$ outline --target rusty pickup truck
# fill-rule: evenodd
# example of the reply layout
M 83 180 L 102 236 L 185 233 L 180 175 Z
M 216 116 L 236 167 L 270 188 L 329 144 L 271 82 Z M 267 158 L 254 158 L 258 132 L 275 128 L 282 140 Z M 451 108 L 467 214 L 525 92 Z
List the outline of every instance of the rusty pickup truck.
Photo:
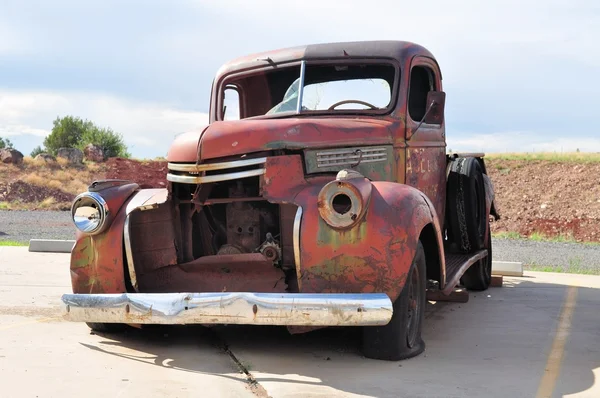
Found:
M 493 185 L 487 174 L 483 154 L 447 154 L 441 69 L 433 55 L 423 46 L 404 41 L 368 41 L 310 45 L 250 55 L 228 62 L 219 69 L 212 85 L 208 125 L 176 137 L 168 152 L 167 188 L 143 189 L 134 181 L 114 180 L 95 181 L 74 200 L 71 213 L 78 233 L 71 255 L 72 293 L 64 294 L 65 316 L 69 321 L 86 322 L 92 330 L 116 331 L 129 325 L 164 324 L 234 324 L 286 326 L 292 334 L 330 326 L 361 326 L 363 354 L 372 359 L 397 360 L 418 356 L 426 347 L 421 335 L 427 293 L 448 296 L 458 287 L 483 291 L 490 285 L 492 257 L 490 222 L 496 215 Z

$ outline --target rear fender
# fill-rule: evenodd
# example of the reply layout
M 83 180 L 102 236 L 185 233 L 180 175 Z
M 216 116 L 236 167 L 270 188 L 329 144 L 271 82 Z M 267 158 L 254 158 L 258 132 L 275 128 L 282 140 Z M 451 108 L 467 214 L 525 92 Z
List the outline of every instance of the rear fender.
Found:
M 402 184 L 378 181 L 372 183 L 371 195 L 365 212 L 360 222 L 348 229 L 333 229 L 320 217 L 317 198 L 324 183 L 317 183 L 304 188 L 293 200 L 303 209 L 300 227 L 300 264 L 298 268 L 300 291 L 306 293 L 362 293 L 385 292 L 393 301 L 397 298 L 403 287 L 416 251 L 421 231 L 428 225 L 433 225 L 437 239 L 437 246 L 440 262 L 440 277 L 445 281 L 445 268 L 440 224 L 432 204 L 424 194 L 415 188 Z

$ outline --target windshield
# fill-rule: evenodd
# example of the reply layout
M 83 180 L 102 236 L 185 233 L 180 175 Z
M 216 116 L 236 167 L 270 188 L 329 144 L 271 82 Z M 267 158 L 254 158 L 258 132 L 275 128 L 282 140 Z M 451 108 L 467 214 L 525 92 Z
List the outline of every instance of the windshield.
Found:
M 392 64 L 358 63 L 343 64 L 305 65 L 303 71 L 301 66 L 279 68 L 226 82 L 224 95 L 222 120 L 230 120 L 265 115 L 274 115 L 291 112 L 323 112 L 328 113 L 357 112 L 380 112 L 388 110 L 392 102 L 393 87 L 398 84 L 395 80 L 396 70 Z M 301 99 L 301 107 L 297 106 Z

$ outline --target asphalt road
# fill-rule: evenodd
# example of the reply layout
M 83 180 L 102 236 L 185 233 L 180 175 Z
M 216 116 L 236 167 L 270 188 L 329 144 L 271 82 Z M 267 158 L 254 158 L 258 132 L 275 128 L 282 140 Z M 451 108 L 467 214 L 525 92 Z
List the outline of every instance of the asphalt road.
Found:
M 12 211 L 0 210 L 0 240 L 8 240 L 22 242 L 29 242 L 30 239 L 65 239 L 69 240 L 74 239 L 74 227 L 70 219 L 70 212 L 60 211 Z
M 517 261 L 537 267 L 549 266 L 561 272 L 578 272 L 593 270 L 600 273 L 600 245 L 588 245 L 568 243 L 540 242 L 500 239 L 494 239 L 493 245 L 493 256 L 495 260 L 506 261 Z M 31 239 L 74 239 L 74 228 L 70 220 L 70 213 L 62 211 L 38 211 L 34 212 L 18 211 L 0 211 L 0 240 L 10 240 L 27 242 Z
M 65 322 L 61 318 L 60 295 L 70 291 L 68 254 L 28 253 L 27 248 L 0 247 L 0 367 L 1 397 L 163 397 L 420 397 L 600 397 L 600 311 L 600 276 L 563 275 L 548 273 L 527 273 L 523 278 L 505 278 L 503 287 L 472 294 L 468 303 L 428 303 L 423 333 L 427 351 L 415 358 L 398 362 L 369 360 L 361 356 L 358 347 L 359 329 L 335 328 L 291 336 L 283 328 L 242 326 L 208 329 L 197 326 L 155 328 L 150 330 L 131 329 L 123 334 L 92 334 L 85 324 Z

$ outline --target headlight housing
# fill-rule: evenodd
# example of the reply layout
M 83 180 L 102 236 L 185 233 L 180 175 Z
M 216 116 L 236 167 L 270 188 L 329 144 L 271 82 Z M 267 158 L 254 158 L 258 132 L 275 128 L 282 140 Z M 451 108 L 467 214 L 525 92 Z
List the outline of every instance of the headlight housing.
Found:
M 102 232 L 107 224 L 107 219 L 109 214 L 109 210 L 106 201 L 98 193 L 92 192 L 84 192 L 76 197 L 71 208 L 72 219 L 77 229 L 84 233 L 92 235 Z
M 330 226 L 337 229 L 344 229 L 352 227 L 360 221 L 365 214 L 371 193 L 372 186 L 369 180 L 356 171 L 350 170 L 342 170 L 337 175 L 335 180 L 330 182 L 323 187 L 319 193 L 318 198 L 318 210 L 322 219 Z

